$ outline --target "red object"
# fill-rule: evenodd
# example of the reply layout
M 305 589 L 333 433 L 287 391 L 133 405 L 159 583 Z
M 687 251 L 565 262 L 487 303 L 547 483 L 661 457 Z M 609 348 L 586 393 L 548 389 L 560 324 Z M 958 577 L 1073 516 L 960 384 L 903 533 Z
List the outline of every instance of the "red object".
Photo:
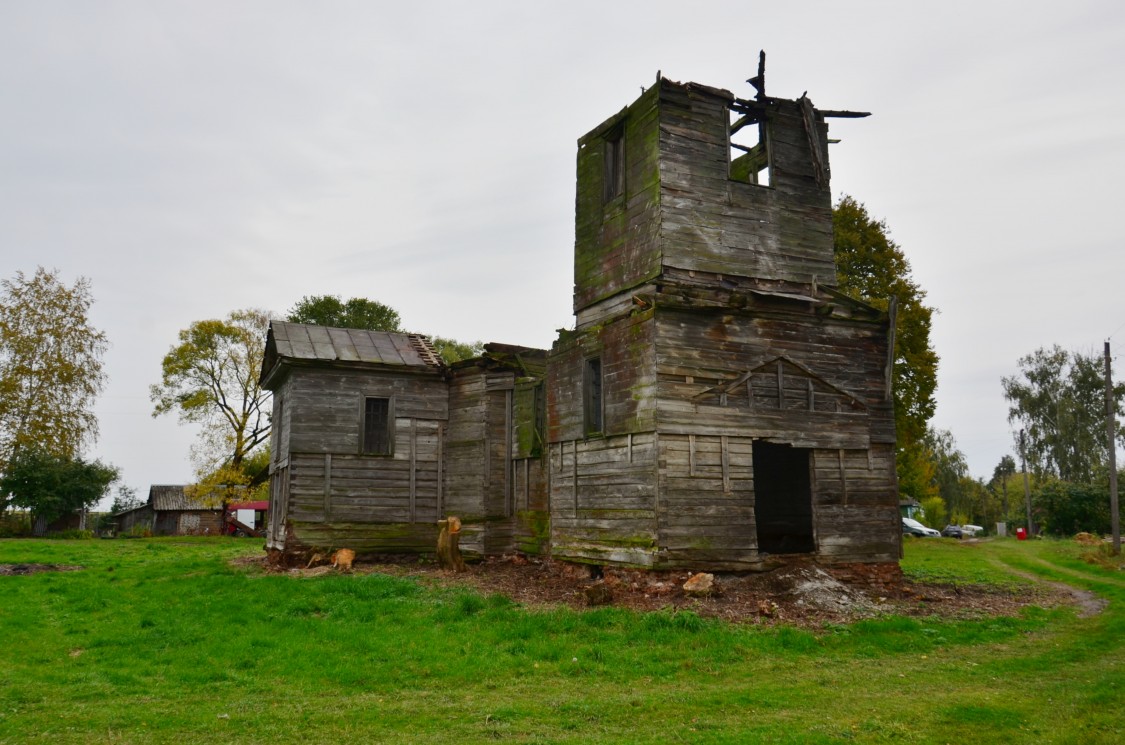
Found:
M 1016 531 L 1016 535 L 1018 540 L 1027 540 L 1027 532 L 1025 528 L 1019 527 Z
M 252 509 L 258 511 L 268 510 L 269 502 L 264 500 L 262 501 L 253 501 L 230 503 L 227 508 L 231 510 L 244 509 Z

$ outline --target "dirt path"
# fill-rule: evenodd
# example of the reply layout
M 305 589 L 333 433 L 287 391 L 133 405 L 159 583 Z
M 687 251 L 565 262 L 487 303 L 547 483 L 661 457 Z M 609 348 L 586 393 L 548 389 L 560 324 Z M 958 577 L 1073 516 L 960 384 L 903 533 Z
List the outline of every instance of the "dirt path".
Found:
M 1079 618 L 1086 618 L 1101 614 L 1110 602 L 1093 592 L 1072 586 L 1062 582 L 1047 580 L 1038 575 L 1020 570 L 998 558 L 992 558 L 992 562 L 1011 574 L 1052 587 L 1071 596 L 1078 609 Z M 1125 587 L 1125 583 L 1115 579 L 1098 577 L 1056 565 L 1037 557 L 1030 557 L 1037 563 L 1064 574 L 1089 581 L 1100 582 Z

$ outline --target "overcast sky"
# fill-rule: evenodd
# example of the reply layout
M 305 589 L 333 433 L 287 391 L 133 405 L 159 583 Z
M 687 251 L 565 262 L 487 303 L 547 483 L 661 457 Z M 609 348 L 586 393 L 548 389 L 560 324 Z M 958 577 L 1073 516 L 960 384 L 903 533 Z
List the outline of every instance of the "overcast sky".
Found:
M 69 2 L 0 0 L 0 276 L 56 267 L 68 283 L 88 276 L 96 299 L 91 321 L 112 340 L 104 365 L 110 381 L 97 407 L 102 436 L 89 454 L 117 465 L 142 497 L 152 483 L 187 483 L 195 429 L 168 416 L 153 420 L 148 392 L 178 331 L 195 321 L 254 306 L 282 315 L 304 295 L 362 296 L 392 305 L 410 330 L 452 337 L 547 347 L 571 318 L 574 170 L 577 138 L 632 101 L 657 75 L 721 87 L 748 97 L 760 47 L 766 49 L 768 93 L 793 98 L 805 91 L 819 107 L 872 111 L 870 119 L 831 121 L 833 194 L 852 194 L 889 225 L 938 314 L 932 340 L 941 358 L 936 426 L 952 431 L 975 476 L 987 477 L 1012 444 L 999 378 L 1015 373 L 1018 358 L 1045 344 L 1099 354 L 1106 338 L 1125 348 L 1125 261 L 1121 258 L 1125 157 L 1125 3 L 1108 1 L 940 2 L 473 2 Z

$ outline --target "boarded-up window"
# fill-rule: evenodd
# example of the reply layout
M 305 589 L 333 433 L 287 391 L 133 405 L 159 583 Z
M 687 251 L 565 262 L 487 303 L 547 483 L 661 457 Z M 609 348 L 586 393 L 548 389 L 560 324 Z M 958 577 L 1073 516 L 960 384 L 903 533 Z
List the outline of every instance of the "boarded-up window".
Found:
M 624 193 L 624 143 L 623 128 L 618 125 L 605 136 L 604 147 L 604 200 L 607 202 Z
M 364 408 L 362 442 L 362 453 L 373 455 L 392 455 L 393 438 L 391 433 L 393 418 L 390 398 L 366 397 L 364 401 Z
M 586 361 L 584 376 L 584 412 L 585 432 L 588 436 L 602 434 L 603 429 L 602 367 L 600 358 L 593 358 Z

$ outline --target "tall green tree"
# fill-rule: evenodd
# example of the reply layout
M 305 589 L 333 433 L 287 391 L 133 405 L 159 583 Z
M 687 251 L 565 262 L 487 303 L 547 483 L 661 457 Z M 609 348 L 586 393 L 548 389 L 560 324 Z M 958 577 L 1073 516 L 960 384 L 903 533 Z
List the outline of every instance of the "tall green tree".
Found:
M 36 447 L 24 447 L 13 454 L 0 478 L 0 492 L 8 496 L 14 506 L 28 509 L 32 514 L 34 524 L 43 525 L 76 510 L 89 508 L 107 494 L 109 486 L 119 476 L 116 468 L 97 461 L 88 462 L 76 457 L 57 455 Z
M 288 313 L 287 320 L 294 323 L 312 324 L 340 328 L 351 328 L 395 332 L 402 332 L 401 320 L 397 311 L 382 303 L 364 298 L 351 298 L 345 301 L 334 295 L 304 296 Z
M 33 447 L 50 454 L 73 458 L 97 438 L 98 424 L 92 405 L 106 383 L 101 360 L 109 344 L 105 334 L 92 326 L 87 315 L 93 302 L 89 281 L 81 276 L 69 287 L 56 272 L 39 267 L 31 277 L 18 271 L 13 279 L 0 281 L 0 469 L 19 450 Z
M 1007 521 L 1010 506 L 1009 493 L 1009 485 L 1017 472 L 1015 460 L 1009 455 L 1003 455 L 996 467 L 988 486 L 989 491 L 998 496 L 1000 503 L 999 514 L 1002 520 Z
M 269 318 L 268 312 L 255 309 L 233 311 L 227 318 L 198 321 L 179 332 L 179 342 L 163 357 L 161 383 L 150 387 L 150 397 L 154 404 L 154 417 L 174 412 L 184 421 L 202 425 L 200 443 L 218 460 L 219 468 L 228 469 L 221 478 L 243 472 L 243 463 L 268 440 L 271 427 L 270 395 L 259 383 Z M 216 472 L 210 460 L 204 474 Z
M 966 481 L 971 481 L 964 455 L 958 448 L 951 432 L 930 427 L 927 431 L 923 443 L 929 454 L 934 467 L 934 477 L 938 492 L 945 504 L 949 515 L 967 515 L 971 510 L 971 500 L 964 488 Z
M 1018 360 L 1019 374 L 1002 378 L 1002 387 L 1009 406 L 1009 420 L 1015 427 L 1015 444 L 1019 447 L 1019 429 L 1025 432 L 1025 453 L 1029 470 L 1040 479 L 1053 476 L 1066 482 L 1089 484 L 1102 479 L 1108 472 L 1108 452 L 1106 445 L 1105 393 L 1102 360 L 1098 355 L 1066 351 L 1056 344 L 1049 348 L 1041 348 Z M 1116 384 L 1114 393 L 1119 420 L 1125 395 L 1125 384 Z M 1125 445 L 1125 426 L 1119 425 L 1118 440 Z
M 430 338 L 435 349 L 447 365 L 467 359 L 479 356 L 484 352 L 484 345 L 482 341 L 468 342 L 461 342 L 453 339 L 435 336 Z
M 893 386 L 897 440 L 896 462 L 901 492 L 920 500 L 930 495 L 923 477 L 927 455 L 923 439 L 934 412 L 939 357 L 933 348 L 930 338 L 934 309 L 925 303 L 926 294 L 912 277 L 910 264 L 902 250 L 890 237 L 886 222 L 872 218 L 863 204 L 848 196 L 843 196 L 833 208 L 834 249 L 839 289 L 849 295 L 886 310 L 892 296 L 898 299 L 894 355 Z

